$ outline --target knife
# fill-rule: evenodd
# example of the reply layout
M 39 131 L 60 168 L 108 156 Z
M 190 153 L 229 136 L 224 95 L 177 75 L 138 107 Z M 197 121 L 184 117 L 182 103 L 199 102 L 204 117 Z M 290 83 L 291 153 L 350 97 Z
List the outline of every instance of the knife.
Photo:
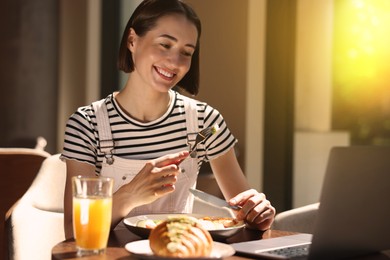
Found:
M 226 201 L 215 196 L 196 189 L 190 188 L 189 190 L 193 195 L 201 200 L 206 202 L 215 206 L 222 207 L 226 207 L 234 210 L 238 210 L 242 208 L 239 206 L 233 206 L 231 205 Z

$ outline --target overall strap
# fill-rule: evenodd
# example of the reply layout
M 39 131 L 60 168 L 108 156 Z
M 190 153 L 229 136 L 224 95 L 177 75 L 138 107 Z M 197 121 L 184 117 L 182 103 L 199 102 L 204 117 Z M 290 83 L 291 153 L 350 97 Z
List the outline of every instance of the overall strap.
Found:
M 190 147 L 188 148 L 191 148 L 191 143 L 195 142 L 196 135 L 198 132 L 198 116 L 196 102 L 195 100 L 186 97 L 182 100 L 184 100 L 184 104 L 186 120 L 187 136 L 187 140 L 188 144 Z M 195 153 L 196 155 L 196 150 Z
M 190 149 L 195 143 L 195 139 L 198 132 L 198 115 L 196 101 L 187 97 L 183 97 L 184 103 L 186 121 L 187 135 L 187 143 Z M 193 154 L 187 158 L 189 165 L 190 169 L 190 173 L 197 174 L 198 172 L 198 165 L 197 154 L 196 149 Z M 188 194 L 185 208 L 183 212 L 192 212 L 193 208 L 194 201 L 194 197 L 192 194 Z M 191 188 L 196 188 L 196 181 L 195 181 Z
M 95 112 L 97 125 L 98 135 L 98 145 L 100 152 L 104 154 L 108 164 L 112 164 L 114 160 L 112 152 L 114 148 L 114 142 L 112 136 L 108 113 L 107 108 L 105 103 L 106 99 L 101 99 L 103 100 L 96 101 L 92 103 L 93 108 Z

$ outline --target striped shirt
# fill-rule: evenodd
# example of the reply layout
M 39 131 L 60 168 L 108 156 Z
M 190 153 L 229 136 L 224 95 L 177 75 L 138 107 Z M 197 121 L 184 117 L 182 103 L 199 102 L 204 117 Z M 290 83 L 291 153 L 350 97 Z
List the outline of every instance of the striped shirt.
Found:
M 113 154 L 120 157 L 129 159 L 146 160 L 157 158 L 167 154 L 188 150 L 187 139 L 186 121 L 184 105 L 184 99 L 187 98 L 177 92 L 170 90 L 172 101 L 170 106 L 165 114 L 156 120 L 146 123 L 140 122 L 128 116 L 120 107 L 111 93 L 105 100 L 108 112 L 111 130 L 115 146 Z M 104 156 L 99 151 L 98 133 L 95 113 L 91 105 L 80 107 L 69 119 L 66 126 L 64 145 L 61 159 L 72 159 L 87 163 L 95 166 L 96 174 L 100 173 Z M 217 123 L 221 129 L 218 132 L 207 139 L 203 145 L 198 146 L 197 152 L 198 168 L 199 169 L 203 161 L 209 161 L 223 154 L 232 148 L 237 141 L 228 128 L 221 114 L 215 109 L 203 102 L 196 101 L 198 117 L 198 128 L 202 129 Z M 192 138 L 196 135 L 190 135 Z

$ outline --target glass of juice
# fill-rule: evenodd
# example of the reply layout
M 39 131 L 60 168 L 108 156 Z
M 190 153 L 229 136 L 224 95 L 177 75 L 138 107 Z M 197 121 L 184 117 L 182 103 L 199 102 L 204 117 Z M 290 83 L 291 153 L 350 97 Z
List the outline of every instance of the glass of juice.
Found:
M 73 202 L 73 224 L 74 236 L 76 241 L 77 253 L 80 256 L 100 254 L 105 252 L 110 231 L 112 210 L 112 201 L 113 179 L 104 177 L 87 177 L 77 176 L 72 178 Z

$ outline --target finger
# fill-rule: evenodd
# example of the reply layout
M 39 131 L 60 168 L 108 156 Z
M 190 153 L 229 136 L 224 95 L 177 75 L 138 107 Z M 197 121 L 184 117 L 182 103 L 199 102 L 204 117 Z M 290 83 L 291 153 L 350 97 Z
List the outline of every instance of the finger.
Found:
M 154 192 L 154 196 L 159 197 L 163 196 L 174 191 L 175 190 L 175 186 L 173 185 L 162 185 L 157 188 L 156 188 Z
M 152 172 L 156 173 L 156 177 L 153 183 L 155 196 L 158 196 L 163 195 L 174 190 L 175 189 L 174 185 L 177 181 L 177 176 L 180 172 L 177 167 L 178 166 L 172 165 L 174 166 L 168 166 L 163 168 L 163 169 L 159 168 L 155 168 Z M 177 170 L 172 170 L 172 168 L 174 168 Z
M 271 228 L 272 224 L 274 220 L 274 217 L 273 219 L 272 214 L 269 214 L 272 216 L 265 218 L 267 219 L 262 219 L 258 221 L 254 222 L 246 222 L 248 227 L 255 229 L 261 230 L 264 231 Z
M 270 228 L 274 220 L 274 217 L 276 213 L 275 208 L 268 202 L 270 201 L 267 201 L 262 204 L 264 205 L 259 205 L 252 210 L 248 215 L 246 220 L 249 225 L 255 228 L 262 230 L 266 230 Z
M 178 176 L 181 172 L 181 168 L 174 164 L 166 166 L 165 166 L 161 168 L 152 168 L 154 169 L 150 172 L 153 174 L 158 178 L 170 176 Z
M 254 221 L 255 226 L 259 229 L 262 230 L 266 230 L 270 228 L 274 220 L 274 215 L 271 209 L 269 209 L 260 215 L 262 215 L 262 216 L 258 218 Z
M 177 176 L 175 175 L 169 175 L 165 176 L 162 176 L 160 179 L 161 185 L 171 185 L 171 186 L 175 184 L 177 180 Z
M 265 199 L 265 195 L 262 193 L 257 193 L 256 195 L 252 195 L 252 196 L 248 198 L 242 206 L 241 210 L 239 211 L 237 215 L 237 219 L 242 220 L 247 219 L 248 214 L 256 207 L 259 205 L 259 208 L 256 209 L 260 212 L 262 208 L 260 207 L 265 207 L 270 202 Z M 253 218 L 257 215 L 255 211 L 254 213 L 252 213 Z M 264 202 L 266 204 L 260 204 Z
M 256 218 L 258 222 L 259 221 L 262 219 L 266 218 L 267 214 L 267 213 L 271 213 L 270 206 L 270 202 L 267 200 L 265 200 L 263 201 L 251 209 L 247 214 L 245 219 L 250 222 L 256 222 Z
M 173 164 L 177 165 L 186 158 L 188 157 L 189 153 L 188 151 L 183 151 L 178 153 L 166 155 L 162 157 L 160 157 L 154 160 L 156 168 L 157 167 L 162 167 Z
M 274 215 L 272 210 L 270 209 L 268 209 L 266 210 L 257 217 L 253 222 L 254 223 L 259 224 L 266 221 L 266 220 L 270 220 L 274 218 L 273 217 Z
M 242 205 L 250 198 L 258 194 L 260 194 L 254 189 L 251 189 L 247 190 L 238 194 L 234 197 L 229 200 L 229 203 L 232 205 Z

